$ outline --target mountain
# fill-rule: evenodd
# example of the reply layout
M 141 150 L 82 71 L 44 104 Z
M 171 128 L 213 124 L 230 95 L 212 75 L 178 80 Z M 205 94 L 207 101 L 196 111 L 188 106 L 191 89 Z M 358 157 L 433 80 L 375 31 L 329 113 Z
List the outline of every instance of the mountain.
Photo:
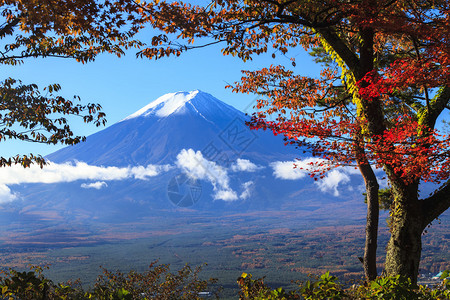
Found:
M 10 216 L 66 222 L 93 222 L 97 220 L 115 222 L 146 217 L 163 213 L 191 213 L 200 212 L 227 213 L 247 211 L 278 210 L 303 210 L 315 214 L 327 209 L 348 214 L 347 209 L 358 202 L 358 209 L 364 211 L 361 194 L 362 181 L 352 170 L 334 171 L 321 182 L 313 182 L 305 171 L 293 168 L 293 160 L 302 157 L 304 166 L 317 159 L 304 156 L 303 152 L 291 146 L 285 146 L 282 138 L 269 132 L 251 130 L 244 124 L 250 117 L 207 93 L 197 90 L 190 92 L 167 93 L 131 115 L 103 130 L 88 137 L 86 142 L 62 149 L 46 157 L 53 164 L 43 169 L 45 180 L 33 180 L 10 186 L 18 200 L 3 205 L 3 210 L 8 212 Z M 350 214 L 349 218 L 364 218 L 359 214 Z
M 214 141 L 220 149 L 228 154 L 243 155 L 247 157 L 259 157 L 263 160 L 270 157 L 291 158 L 299 152 L 293 148 L 288 150 L 284 145 L 281 138 L 276 138 L 269 134 L 261 134 L 251 131 L 244 126 L 244 122 L 250 119 L 245 114 L 221 101 L 209 94 L 197 90 L 192 92 L 182 92 L 166 94 L 119 122 L 99 132 L 88 137 L 87 141 L 71 147 L 65 148 L 47 156 L 49 160 L 59 163 L 74 160 L 83 161 L 90 164 L 110 166 L 119 166 L 173 163 L 176 156 L 183 149 L 202 150 Z M 243 133 L 241 144 L 233 146 L 227 138 L 228 134 Z

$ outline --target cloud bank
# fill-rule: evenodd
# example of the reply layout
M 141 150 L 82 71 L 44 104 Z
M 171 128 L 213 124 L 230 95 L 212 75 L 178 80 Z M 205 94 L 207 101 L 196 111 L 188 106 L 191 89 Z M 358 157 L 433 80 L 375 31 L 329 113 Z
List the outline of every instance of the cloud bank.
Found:
M 231 167 L 227 169 L 212 161 L 205 159 L 200 151 L 195 151 L 192 149 L 183 149 L 177 156 L 175 166 L 165 165 L 154 165 L 129 167 L 95 166 L 82 162 L 68 163 L 59 164 L 50 162 L 42 169 L 34 165 L 26 169 L 20 166 L 14 166 L 0 169 L 0 203 L 6 203 L 17 199 L 17 195 L 15 195 L 7 185 L 31 183 L 44 183 L 48 184 L 64 182 L 72 182 L 80 180 L 88 181 L 81 184 L 80 187 L 86 189 L 94 189 L 99 190 L 108 187 L 107 181 L 131 179 L 146 180 L 177 167 L 189 175 L 201 180 L 209 181 L 213 186 L 214 192 L 213 196 L 214 200 L 233 201 L 250 197 L 254 183 L 251 181 L 247 182 L 242 185 L 240 195 L 230 187 L 230 178 L 227 171 L 240 172 L 254 172 L 263 168 L 246 159 L 237 159 Z
M 206 180 L 212 184 L 214 192 L 212 196 L 215 200 L 232 201 L 248 199 L 256 188 L 254 181 L 247 181 L 234 191 L 231 186 L 229 172 L 256 172 L 264 168 L 246 159 L 239 158 L 228 168 L 221 166 L 215 162 L 207 160 L 200 151 L 195 151 L 191 149 L 182 149 L 176 158 L 175 166 L 165 165 L 153 165 L 129 167 L 95 166 L 81 162 L 58 164 L 51 162 L 42 169 L 35 165 L 25 169 L 19 165 L 6 168 L 0 168 L 0 204 L 11 202 L 17 199 L 18 195 L 12 192 L 9 186 L 14 184 L 33 183 L 48 183 L 71 182 L 81 180 L 86 181 L 79 186 L 85 189 L 93 189 L 100 190 L 108 187 L 107 181 L 131 179 L 146 180 L 177 167 L 187 174 L 201 180 Z M 325 160 L 318 158 L 308 158 L 300 161 L 278 161 L 270 164 L 275 178 L 285 180 L 299 180 L 309 176 L 310 170 L 318 168 L 317 164 L 324 164 Z M 339 196 L 343 186 L 350 190 L 354 189 L 363 190 L 364 186 L 349 186 L 351 175 L 359 174 L 359 170 L 351 167 L 342 167 L 327 172 L 324 178 L 314 183 L 320 191 Z
M 80 187 L 98 189 L 107 187 L 106 181 L 130 179 L 131 178 L 142 180 L 149 180 L 149 178 L 171 169 L 172 167 L 168 165 L 153 165 L 121 168 L 115 167 L 92 166 L 82 162 L 58 164 L 50 162 L 42 169 L 36 165 L 31 165 L 31 167 L 26 169 L 21 166 L 17 165 L 9 167 L 0 168 L 0 199 L 0 203 L 6 203 L 14 200 L 18 197 L 12 193 L 7 185 L 29 183 L 48 183 L 71 182 L 79 180 L 97 181 L 93 183 L 83 183 Z
M 33 164 L 30 168 L 25 168 L 18 166 L 5 167 L 0 169 L 0 181 L 4 184 L 39 183 L 73 182 L 79 180 L 107 181 L 116 180 L 122 180 L 132 178 L 143 180 L 147 180 L 151 177 L 155 176 L 162 172 L 170 169 L 170 165 L 149 165 L 146 167 L 123 167 L 125 168 L 113 167 L 93 166 L 82 162 L 58 164 L 51 162 L 42 169 Z

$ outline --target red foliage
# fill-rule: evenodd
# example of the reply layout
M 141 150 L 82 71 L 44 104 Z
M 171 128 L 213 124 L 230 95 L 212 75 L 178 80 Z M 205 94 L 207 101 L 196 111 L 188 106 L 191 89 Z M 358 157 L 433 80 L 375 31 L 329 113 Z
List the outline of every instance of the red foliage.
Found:
M 314 155 L 331 160 L 333 165 L 359 164 L 364 161 L 388 169 L 390 174 L 407 182 L 421 180 L 438 181 L 449 177 L 448 138 L 435 130 L 436 119 L 448 105 L 448 99 L 439 98 L 438 89 L 450 89 L 450 33 L 449 18 L 450 6 L 448 1 L 400 1 L 380 0 L 346 1 L 333 0 L 317 1 L 251 0 L 247 1 L 221 0 L 204 6 L 179 2 L 153 1 L 142 5 L 144 20 L 166 33 L 152 37 L 152 46 L 142 50 L 139 55 L 157 59 L 165 56 L 176 55 L 193 48 L 224 42 L 223 54 L 236 56 L 246 61 L 255 55 L 272 51 L 287 55 L 290 49 L 300 46 L 308 50 L 321 50 L 325 61 L 319 78 L 300 76 L 282 66 L 272 66 L 256 71 L 244 71 L 243 79 L 232 87 L 235 92 L 255 93 L 261 96 L 250 127 L 271 130 L 286 137 L 286 142 L 304 147 Z M 210 38 L 206 44 L 198 45 L 194 41 L 206 37 Z M 185 39 L 187 43 L 181 44 L 179 39 Z M 168 38 L 177 33 L 177 39 Z M 295 59 L 291 58 L 294 67 Z

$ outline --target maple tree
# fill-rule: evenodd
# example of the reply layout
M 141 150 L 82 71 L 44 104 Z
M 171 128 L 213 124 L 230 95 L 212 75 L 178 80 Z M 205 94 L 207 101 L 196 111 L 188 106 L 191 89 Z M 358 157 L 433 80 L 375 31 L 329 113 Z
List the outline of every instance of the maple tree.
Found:
M 178 55 L 188 50 L 213 44 L 223 43 L 222 53 L 246 60 L 262 53 L 289 55 L 291 49 L 302 47 L 311 52 L 322 67 L 320 77 L 314 78 L 298 75 L 284 66 L 272 66 L 256 71 L 245 71 L 241 81 L 232 86 L 234 91 L 261 95 L 251 123 L 253 129 L 270 129 L 276 134 L 284 134 L 288 143 L 295 144 L 324 159 L 310 168 L 313 175 L 320 178 L 331 167 L 354 165 L 358 167 L 365 181 L 368 210 L 364 267 L 367 278 L 372 280 L 376 275 L 376 257 L 379 204 L 378 200 L 379 184 L 374 168 L 383 168 L 388 180 L 393 201 L 391 207 L 391 235 L 386 252 L 385 270 L 388 275 L 406 275 L 416 282 L 418 274 L 421 250 L 421 236 L 424 229 L 450 206 L 450 139 L 436 129 L 436 121 L 450 106 L 450 86 L 449 67 L 450 5 L 448 1 L 366 0 L 326 0 L 322 1 L 302 0 L 215 0 L 204 6 L 181 2 L 153 1 L 142 5 L 148 23 L 164 32 L 152 37 L 152 45 L 143 49 L 138 55 L 156 59 L 172 55 Z M 422 181 L 442 184 L 431 196 L 419 200 L 419 186 Z M 197 43 L 200 38 L 207 38 L 204 44 Z
M 82 1 L 64 0 L 60 1 L 24 0 L 15 1 L 5 0 L 0 2 L 1 21 L 0 28 L 0 38 L 3 43 L 0 53 L 0 64 L 13 66 L 24 63 L 27 58 L 71 58 L 83 63 L 94 60 L 98 54 L 106 52 L 120 56 L 130 47 L 137 47 L 143 43 L 133 39 L 135 35 L 142 27 L 139 21 L 139 7 L 132 1 L 121 0 L 115 1 L 100 1 L 90 0 Z M 97 104 L 78 105 L 79 98 L 69 99 L 57 95 L 61 87 L 57 84 L 52 84 L 42 90 L 35 84 L 24 84 L 19 79 L 7 78 L 0 82 L 0 140 L 13 139 L 49 144 L 63 143 L 69 145 L 82 141 L 84 137 L 75 135 L 68 124 L 67 115 L 81 116 L 85 122 L 93 122 L 98 126 L 106 122 L 104 113 L 100 111 L 101 106 Z M 9 158 L 0 157 L 0 166 L 15 164 L 29 165 L 34 162 L 42 166 L 45 162 L 42 157 L 31 154 Z

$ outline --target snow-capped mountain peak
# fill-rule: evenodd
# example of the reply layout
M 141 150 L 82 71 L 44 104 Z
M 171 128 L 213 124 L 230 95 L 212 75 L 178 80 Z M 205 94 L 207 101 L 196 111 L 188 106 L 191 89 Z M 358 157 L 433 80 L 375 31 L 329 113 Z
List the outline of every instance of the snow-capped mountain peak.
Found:
M 62 149 L 46 157 L 53 162 L 62 162 L 75 160 L 102 165 L 113 165 L 109 160 L 113 155 L 121 159 L 113 159 L 115 166 L 139 164 L 143 165 L 151 163 L 172 163 L 175 156 L 183 148 L 202 149 L 207 146 L 212 136 L 221 139 L 217 136 L 229 127 L 234 128 L 239 125 L 240 131 L 249 132 L 246 128 L 244 123 L 248 116 L 231 106 L 221 101 L 210 94 L 197 90 L 189 92 L 177 92 L 164 95 L 149 104 L 126 118 L 93 135 L 88 137 L 87 142 L 68 148 Z M 251 133 L 252 138 L 255 133 Z
M 127 117 L 125 120 L 134 118 L 142 116 L 155 115 L 159 117 L 166 117 L 174 113 L 180 113 L 181 108 L 185 106 L 185 104 L 202 92 L 198 90 L 187 92 L 182 92 L 170 93 L 163 95 L 139 110 Z
M 123 121 L 143 117 L 150 117 L 165 118 L 174 115 L 183 115 L 189 113 L 199 116 L 209 121 L 226 116 L 234 116 L 237 114 L 243 114 L 230 105 L 224 103 L 208 93 L 198 90 L 187 92 L 179 92 L 166 94 L 158 98 L 139 110 L 122 120 Z

